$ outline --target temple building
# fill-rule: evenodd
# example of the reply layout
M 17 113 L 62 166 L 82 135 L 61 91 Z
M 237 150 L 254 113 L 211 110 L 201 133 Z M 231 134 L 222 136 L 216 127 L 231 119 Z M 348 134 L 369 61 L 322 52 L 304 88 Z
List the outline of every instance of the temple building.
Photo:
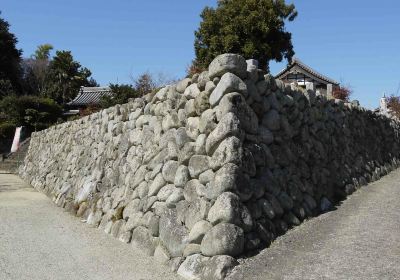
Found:
M 79 114 L 80 111 L 85 109 L 89 106 L 97 106 L 103 96 L 111 96 L 113 91 L 108 87 L 81 87 L 75 99 L 68 103 L 67 102 L 68 111 L 63 114 L 66 115 L 72 115 Z
M 288 84 L 297 83 L 297 85 L 304 88 L 314 90 L 318 94 L 324 95 L 330 98 L 335 88 L 339 87 L 339 83 L 332 79 L 319 73 L 296 58 L 293 58 L 292 62 L 288 66 L 288 67 L 277 74 L 275 78 L 279 79 Z

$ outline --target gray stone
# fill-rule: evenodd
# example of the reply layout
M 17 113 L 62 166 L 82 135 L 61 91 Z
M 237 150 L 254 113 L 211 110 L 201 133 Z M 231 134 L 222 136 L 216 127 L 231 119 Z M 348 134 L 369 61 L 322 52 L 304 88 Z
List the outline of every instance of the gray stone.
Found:
M 177 189 L 174 184 L 169 184 L 161 188 L 157 195 L 158 200 L 161 201 L 166 201 Z
M 241 166 L 243 154 L 242 143 L 237 137 L 233 136 L 222 141 L 218 147 L 213 154 L 210 163 L 212 169 L 216 170 L 228 163 L 233 163 Z
M 203 271 L 202 279 L 205 280 L 221 280 L 225 279 L 235 266 L 239 265 L 239 262 L 234 258 L 230 256 L 222 255 L 220 256 L 215 256 L 206 261 Z
M 180 201 L 185 199 L 184 196 L 184 190 L 180 188 L 175 188 L 168 198 L 167 197 L 166 203 L 170 205 L 173 205 Z
M 183 226 L 181 222 L 177 220 L 177 213 L 176 209 L 167 209 L 163 214 L 160 219 L 160 223 L 159 227 L 160 233 L 160 239 L 165 246 L 168 250 L 171 257 L 177 257 L 182 256 L 183 251 L 185 246 L 184 241 L 187 238 L 188 232 L 185 226 Z
M 90 213 L 87 219 L 87 223 L 90 225 L 94 226 L 98 226 L 102 218 L 102 212 L 100 211 L 95 211 Z
M 201 252 L 201 248 L 200 244 L 187 244 L 183 252 L 183 256 L 185 257 L 196 254 L 200 254 Z
M 154 255 L 155 247 L 156 249 L 157 244 L 156 240 L 145 227 L 140 226 L 136 228 L 135 228 L 133 232 L 132 233 L 132 237 L 131 242 L 134 247 L 138 248 L 147 255 L 152 256 Z
M 193 155 L 189 161 L 189 165 L 188 167 L 190 174 L 190 176 L 193 178 L 198 178 L 199 175 L 210 168 L 210 160 L 208 156 L 200 155 Z
M 192 84 L 186 88 L 184 92 L 184 96 L 189 100 L 189 99 L 193 99 L 197 97 L 200 93 L 200 91 L 196 84 Z
M 234 113 L 238 118 L 240 122 L 242 128 L 247 132 L 253 134 L 257 133 L 258 125 L 258 117 L 247 103 L 243 96 L 237 92 L 233 92 L 225 95 L 222 99 L 219 106 L 216 110 L 217 119 L 221 119 L 223 115 L 224 116 L 229 112 Z
M 194 103 L 195 111 L 196 115 L 200 115 L 206 110 L 210 108 L 210 105 L 209 100 L 210 94 L 205 91 L 203 92 L 202 92 L 194 99 Z
M 198 155 L 205 155 L 206 153 L 206 148 L 205 150 L 207 136 L 204 134 L 200 134 L 197 138 L 195 144 L 196 144 L 195 149 L 195 153 Z
M 261 126 L 258 127 L 258 132 L 259 140 L 263 143 L 267 145 L 273 143 L 274 139 L 273 133 L 266 127 L 261 125 Z
M 206 194 L 207 198 L 211 199 L 215 199 L 222 193 L 231 191 L 235 192 L 242 187 L 240 186 L 241 180 L 240 181 L 241 173 L 240 168 L 234 164 L 228 163 L 221 168 L 216 172 L 214 180 L 210 183 L 207 189 Z
M 138 212 L 130 216 L 125 225 L 124 230 L 129 231 L 141 225 L 142 225 L 142 219 L 144 215 L 142 212 Z
M 234 194 L 229 192 L 225 192 L 219 196 L 214 204 L 211 208 L 208 214 L 208 220 L 214 225 L 220 223 L 229 223 L 237 225 L 243 228 L 247 231 L 251 230 L 253 226 L 253 222 L 250 213 L 246 207 L 241 203 L 239 197 Z
M 198 179 L 193 179 L 189 181 L 188 182 L 185 186 L 184 191 L 184 196 L 186 201 L 190 202 L 194 201 L 199 198 L 199 194 L 197 193 L 197 189 L 200 184 L 201 186 L 201 184 Z
M 326 212 L 332 209 L 333 205 L 326 197 L 322 197 L 321 201 L 320 202 L 320 208 L 322 212 Z
M 273 211 L 277 217 L 282 216 L 284 213 L 284 211 L 279 202 L 274 195 L 267 193 L 265 196 L 269 202 L 273 209 Z
M 220 77 L 226 73 L 229 72 L 234 74 L 241 78 L 245 78 L 247 74 L 247 65 L 246 61 L 242 56 L 234 54 L 222 54 L 214 59 L 209 66 L 209 79 L 213 79 L 216 77 Z
M 123 227 L 122 230 L 121 230 L 119 235 L 118 240 L 125 243 L 129 243 L 131 240 L 132 232 L 130 231 L 123 231 Z
M 215 110 L 211 109 L 207 109 L 209 110 L 204 111 L 201 115 L 199 123 L 199 129 L 200 133 L 208 134 L 212 131 L 214 130 L 217 125 L 217 121 L 216 114 Z
M 196 254 L 194 255 L 188 256 L 185 260 L 179 267 L 177 274 L 186 279 L 191 280 L 200 280 L 202 279 L 202 275 L 204 263 L 208 258 L 205 257 L 200 254 Z
M 113 224 L 111 230 L 111 235 L 115 238 L 117 238 L 119 235 L 120 229 L 123 228 L 126 222 L 125 220 L 119 220 L 114 223 Z
M 189 117 L 187 120 L 186 126 L 186 130 L 187 134 L 192 140 L 196 140 L 200 133 L 199 128 L 200 118 L 198 117 Z
M 191 230 L 187 239 L 187 242 L 190 243 L 195 243 L 200 244 L 204 236 L 212 227 L 211 223 L 207 221 L 203 220 L 201 220 L 194 224 Z
M 166 185 L 166 181 L 165 181 L 163 176 L 160 172 L 155 178 L 154 180 L 150 185 L 148 194 L 149 196 L 153 196 L 157 195 L 160 189 Z
M 232 256 L 236 256 L 240 255 L 243 251 L 244 247 L 244 235 L 243 230 L 239 227 L 235 225 L 226 223 L 222 223 L 215 226 L 209 231 L 205 235 L 201 243 L 202 254 L 206 256 L 227 255 Z
M 160 245 L 158 245 L 155 250 L 154 255 L 155 260 L 160 263 L 162 264 L 166 264 L 170 259 L 171 258 L 168 251 L 164 246 Z
M 227 73 L 222 76 L 221 80 L 218 84 L 217 86 L 211 94 L 209 100 L 210 106 L 215 107 L 225 95 L 232 92 L 236 92 L 240 93 L 247 94 L 247 87 L 245 83 L 238 77 L 235 75 L 231 73 Z
M 257 202 L 265 215 L 270 219 L 272 220 L 275 216 L 275 213 L 272 206 L 269 202 L 268 200 L 262 198 Z
M 179 166 L 179 163 L 176 161 L 169 161 L 165 163 L 163 169 L 162 168 L 162 173 L 164 180 L 170 183 L 173 183 L 175 179 L 176 172 Z
M 211 206 L 210 202 L 209 202 L 203 198 L 199 198 L 189 203 L 188 203 L 186 208 L 181 210 L 184 210 L 184 213 L 182 213 L 184 217 L 184 221 L 186 226 L 190 231 L 196 223 L 202 220 L 205 220 L 211 207 Z
M 205 87 L 205 91 L 209 94 L 213 93 L 212 92 L 216 87 L 216 85 L 211 81 L 210 81 L 206 83 Z
M 279 130 L 280 128 L 280 117 L 279 112 L 273 109 L 274 110 L 270 110 L 264 117 L 262 121 L 262 125 L 268 128 L 269 130 L 274 131 Z
M 216 128 L 212 131 L 207 139 L 206 144 L 206 151 L 209 155 L 213 153 L 221 141 L 231 136 L 235 136 L 240 139 L 242 138 L 242 134 L 240 122 L 238 118 L 232 113 L 228 113 L 223 116 L 221 120 L 218 124 Z
M 188 101 L 185 106 L 185 112 L 187 117 L 193 117 L 197 116 L 196 108 L 195 103 L 195 99 L 192 99 Z
M 176 87 L 176 90 L 180 93 L 184 93 L 186 89 L 191 83 L 191 79 L 190 78 L 186 78 L 184 79 L 179 82 L 178 83 Z
M 187 134 L 186 129 L 182 127 L 182 128 L 177 129 L 176 132 L 175 139 L 179 149 L 181 149 L 186 143 L 191 141 L 191 139 Z
M 204 185 L 205 185 L 210 182 L 215 178 L 215 173 L 210 169 L 204 172 L 199 175 L 199 182 Z
M 195 153 L 196 144 L 193 142 L 189 142 L 187 143 L 186 143 L 179 153 L 178 159 L 179 163 L 186 165 L 188 165 L 190 159 Z
M 174 184 L 176 187 L 180 188 L 184 188 L 187 183 L 190 179 L 190 176 L 188 167 L 184 165 L 180 165 L 177 170 L 175 175 Z
M 208 71 L 202 71 L 204 72 L 200 73 L 198 80 L 198 86 L 200 90 L 204 90 L 206 86 L 207 83 L 210 82 L 210 79 Z

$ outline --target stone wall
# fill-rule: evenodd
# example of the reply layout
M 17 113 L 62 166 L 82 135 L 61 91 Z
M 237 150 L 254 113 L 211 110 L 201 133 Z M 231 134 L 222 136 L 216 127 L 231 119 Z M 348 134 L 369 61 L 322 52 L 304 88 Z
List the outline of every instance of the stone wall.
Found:
M 247 61 L 238 55 L 226 54 L 216 58 L 206 72 L 162 89 L 155 94 L 104 110 L 79 120 L 62 124 L 33 134 L 29 151 L 20 175 L 38 190 L 47 193 L 57 204 L 123 242 L 129 243 L 177 271 L 180 275 L 189 279 L 221 279 L 238 263 L 236 259 L 248 256 L 267 246 L 279 235 L 308 218 L 329 210 L 338 202 L 361 186 L 377 179 L 399 165 L 399 123 L 352 104 L 336 100 L 330 100 L 292 85 L 287 85 L 258 69 L 256 60 Z

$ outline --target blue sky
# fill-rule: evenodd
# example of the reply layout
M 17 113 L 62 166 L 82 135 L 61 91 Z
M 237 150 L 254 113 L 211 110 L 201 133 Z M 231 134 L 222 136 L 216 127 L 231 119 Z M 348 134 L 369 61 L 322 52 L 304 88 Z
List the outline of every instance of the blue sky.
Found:
M 216 0 L 152 0 L 148 1 L 126 0 L 113 1 L 95 0 L 62 0 L 2 0 L 0 8 L 2 15 L 11 25 L 11 31 L 15 33 L 19 40 L 18 47 L 23 49 L 25 56 L 30 56 L 39 44 L 50 43 L 58 50 L 71 50 L 76 59 L 91 70 L 95 79 L 101 84 L 130 82 L 130 77 L 148 71 L 156 73 L 161 72 L 169 76 L 178 78 L 184 76 L 185 69 L 194 56 L 193 44 L 195 31 L 200 23 L 199 13 L 207 5 L 216 6 Z M 392 0 L 372 1 L 350 0 L 323 1 L 319 0 L 287 1 L 296 5 L 299 15 L 294 22 L 288 24 L 287 28 L 293 35 L 293 42 L 297 57 L 310 66 L 322 73 L 345 84 L 350 84 L 354 91 L 353 98 L 360 100 L 361 104 L 369 108 L 377 107 L 382 93 L 395 93 L 400 83 L 400 1 Z M 271 70 L 274 74 L 284 67 L 286 63 L 271 63 Z

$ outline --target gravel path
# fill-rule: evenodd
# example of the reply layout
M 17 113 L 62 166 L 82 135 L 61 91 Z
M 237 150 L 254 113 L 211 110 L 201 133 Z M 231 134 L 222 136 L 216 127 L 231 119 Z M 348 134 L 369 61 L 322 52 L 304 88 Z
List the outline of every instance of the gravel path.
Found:
M 336 210 L 308 221 L 279 238 L 271 246 L 235 269 L 228 279 L 286 279 L 400 279 L 400 169 L 378 181 L 365 187 L 353 194 Z M 176 275 L 169 272 L 168 268 L 155 263 L 153 258 L 145 256 L 130 246 L 118 241 L 98 230 L 81 223 L 74 217 L 58 208 L 45 196 L 35 191 L 13 175 L 0 174 L 0 279 L 14 280 L 61 279 L 178 279 Z
M 264 250 L 258 255 L 248 260 L 243 264 L 235 268 L 229 279 L 256 279 L 260 280 L 279 279 L 291 280 L 298 279 L 361 279 L 400 279 L 400 169 L 379 180 L 361 189 L 352 195 L 335 210 L 308 221 L 284 235 L 274 242 L 271 247 Z
M 176 275 L 170 272 L 168 267 L 155 263 L 153 258 L 142 255 L 130 245 L 124 244 L 100 231 L 80 222 L 77 218 L 63 211 L 52 203 L 49 198 L 26 185 L 16 176 L 12 175 L 0 174 L 0 280 L 56 280 L 85 279 L 89 280 L 120 279 L 131 279 L 136 280 L 143 279 L 179 279 Z

